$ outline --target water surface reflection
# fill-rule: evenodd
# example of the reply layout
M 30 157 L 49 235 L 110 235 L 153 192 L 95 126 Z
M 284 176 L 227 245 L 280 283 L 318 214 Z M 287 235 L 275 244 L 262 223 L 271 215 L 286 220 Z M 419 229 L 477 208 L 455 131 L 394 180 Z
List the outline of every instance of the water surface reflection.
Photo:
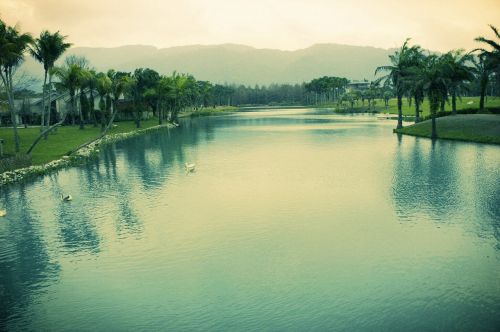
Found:
M 438 329 L 493 330 L 500 325 L 500 254 L 499 147 L 403 137 L 392 135 L 392 122 L 365 115 L 341 116 L 313 110 L 275 110 L 264 112 L 245 112 L 228 116 L 186 120 L 181 127 L 138 137 L 103 149 L 99 160 L 24 184 L 0 188 L 0 206 L 7 206 L 9 215 L 0 222 L 0 265 L 1 329 L 76 330 L 80 329 L 263 330 L 434 330 Z M 185 173 L 185 162 L 197 163 L 196 173 Z M 72 203 L 61 202 L 60 193 L 72 193 Z

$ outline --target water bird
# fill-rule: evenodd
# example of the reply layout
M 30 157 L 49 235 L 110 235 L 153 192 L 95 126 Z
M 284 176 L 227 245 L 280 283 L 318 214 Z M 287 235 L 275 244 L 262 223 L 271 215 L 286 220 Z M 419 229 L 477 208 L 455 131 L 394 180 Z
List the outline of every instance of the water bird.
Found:
M 0 217 L 2 217 L 6 216 L 7 213 L 5 209 L 1 209 L 3 210 L 0 210 Z
M 61 200 L 67 202 L 72 200 L 72 196 L 70 195 L 65 195 L 61 194 Z
M 185 163 L 185 167 L 188 172 L 193 172 L 195 169 L 196 165 L 193 163 Z

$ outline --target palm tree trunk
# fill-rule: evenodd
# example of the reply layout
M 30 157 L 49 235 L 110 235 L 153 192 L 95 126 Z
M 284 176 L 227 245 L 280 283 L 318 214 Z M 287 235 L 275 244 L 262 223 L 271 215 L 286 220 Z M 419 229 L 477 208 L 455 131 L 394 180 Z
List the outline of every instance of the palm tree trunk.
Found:
M 100 98 L 99 108 L 100 110 L 100 117 L 101 133 L 104 132 L 105 126 L 105 113 L 104 113 L 106 108 L 105 101 L 105 96 L 101 95 Z
M 20 152 L 20 140 L 17 125 L 17 114 L 15 108 L 13 95 L 12 74 L 11 72 L 6 71 L 5 75 L 5 79 L 1 78 L 4 80 L 4 84 L 8 99 L 9 107 L 11 111 L 11 119 L 13 127 L 15 146 L 15 150 L 16 154 Z
M 431 139 L 434 139 L 433 140 L 437 138 L 436 117 L 437 110 L 440 106 L 440 102 L 439 98 L 436 94 L 436 91 L 429 96 L 429 100 L 431 115 L 431 126 L 432 124 L 431 131 Z
M 457 114 L 456 105 L 456 93 L 454 90 L 452 93 L 452 115 L 456 115 Z
M 53 75 L 49 74 L 49 87 L 50 87 L 48 99 L 48 111 L 46 125 L 47 128 L 50 127 L 51 111 L 51 104 L 52 102 L 51 98 L 52 76 Z M 48 139 L 48 135 L 45 135 L 44 139 L 46 140 Z
M 162 125 L 163 121 L 162 114 L 163 112 L 162 111 L 163 107 L 162 102 L 161 104 L 158 100 L 157 105 L 158 121 L 159 125 Z
M 402 121 L 403 117 L 402 110 L 402 95 L 400 94 L 398 94 L 397 98 L 398 116 L 397 129 L 399 129 L 403 128 Z
M 84 129 L 84 124 L 83 113 L 82 106 L 83 106 L 81 102 L 83 92 L 81 89 L 80 94 L 80 106 L 78 111 L 79 113 L 79 129 L 82 130 Z
M 487 80 L 481 79 L 480 86 L 480 98 L 479 109 L 479 113 L 484 113 L 485 111 L 485 99 L 487 83 Z
M 420 100 L 417 98 L 415 98 L 415 123 L 421 122 L 420 121 Z
M 45 123 L 45 108 L 46 90 L 46 86 L 48 70 L 45 70 L 44 73 L 44 80 L 42 92 L 42 105 L 41 118 L 41 122 L 40 131 L 43 131 Z

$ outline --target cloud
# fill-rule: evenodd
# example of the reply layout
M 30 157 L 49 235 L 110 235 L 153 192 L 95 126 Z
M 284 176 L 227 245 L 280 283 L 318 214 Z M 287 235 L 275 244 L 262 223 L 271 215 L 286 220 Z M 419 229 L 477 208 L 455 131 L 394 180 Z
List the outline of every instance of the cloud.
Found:
M 500 22 L 500 5 L 497 0 L 478 0 L 473 3 L 465 0 L 448 1 L 418 0 L 406 1 L 384 0 L 375 1 L 353 0 L 349 1 L 329 0 L 209 0 L 185 0 L 181 1 L 139 0 L 3 0 L 0 4 L 0 15 L 9 24 L 21 23 L 23 30 L 38 34 L 42 29 L 59 30 L 77 46 L 115 46 L 127 44 L 149 44 L 161 47 L 191 44 L 238 43 L 261 47 L 289 49 L 303 48 L 315 43 L 326 42 L 374 46 L 387 48 L 399 46 L 406 37 L 411 37 L 422 46 L 442 51 L 451 48 L 470 48 L 473 43 L 472 38 L 480 34 L 489 34 L 487 23 Z

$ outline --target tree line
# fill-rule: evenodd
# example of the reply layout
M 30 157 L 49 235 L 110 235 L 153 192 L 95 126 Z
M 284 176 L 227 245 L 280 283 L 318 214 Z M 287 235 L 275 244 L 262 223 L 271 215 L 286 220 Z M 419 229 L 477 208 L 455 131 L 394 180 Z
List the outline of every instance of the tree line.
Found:
M 464 95 L 474 81 L 478 83 L 480 100 L 479 105 L 479 112 L 485 112 L 485 98 L 488 85 L 500 79 L 500 46 L 497 42 L 500 37 L 498 30 L 494 26 L 490 25 L 497 41 L 483 37 L 478 37 L 474 40 L 488 46 L 477 48 L 469 52 L 462 50 L 453 50 L 441 55 L 424 51 L 419 45 L 410 46 L 408 38 L 396 52 L 389 56 L 391 65 L 379 66 L 374 73 L 384 72 L 388 73 L 374 81 L 375 85 L 380 84 L 392 89 L 397 99 L 398 117 L 397 129 L 402 128 L 402 103 L 405 96 L 413 100 L 415 111 L 415 123 L 420 121 L 421 108 L 424 98 L 428 98 L 432 122 L 431 138 L 437 138 L 436 117 L 438 110 L 444 111 L 446 102 L 451 98 L 452 114 L 456 114 L 456 99 Z
M 30 153 L 40 140 L 63 124 L 78 124 L 81 130 L 87 125 L 100 126 L 102 135 L 106 134 L 112 125 L 118 112 L 129 115 L 139 128 L 145 112 L 152 112 L 160 124 L 166 121 L 177 122 L 179 113 L 189 107 L 195 110 L 205 107 L 255 105 L 308 105 L 336 103 L 353 107 L 360 100 L 364 106 L 366 100 L 369 109 L 375 106 L 376 99 L 382 99 L 387 107 L 391 98 L 396 97 L 398 108 L 398 128 L 402 128 L 402 102 L 405 97 L 415 108 L 415 122 L 420 121 L 422 103 L 425 97 L 429 100 L 433 125 L 433 137 L 436 136 L 435 119 L 438 109 L 444 110 L 444 104 L 451 99 L 452 113 L 456 115 L 456 99 L 466 94 L 475 93 L 480 94 L 480 110 L 484 112 L 484 102 L 489 86 L 491 95 L 495 86 L 497 94 L 500 86 L 499 44 L 496 40 L 479 37 L 475 39 L 486 46 L 467 53 L 463 50 L 451 51 L 441 55 L 429 53 L 417 45 L 410 46 L 407 39 L 399 49 L 389 57 L 390 65 L 377 67 L 375 74 L 386 72 L 385 76 L 378 78 L 365 90 L 348 89 L 349 79 L 340 77 L 325 76 L 300 84 L 274 84 L 267 86 L 223 85 L 195 79 L 192 75 L 174 72 L 170 75 L 163 75 L 149 68 L 139 68 L 131 72 L 121 72 L 110 69 L 106 72 L 96 72 L 84 57 L 68 56 L 60 67 L 55 65 L 71 44 L 65 41 L 68 36 L 44 31 L 34 39 L 30 33 L 23 33 L 15 26 L 9 26 L 0 19 L 0 76 L 4 95 L 7 102 L 14 135 L 16 153 L 20 153 L 20 142 L 17 119 L 19 115 L 14 103 L 15 95 L 21 95 L 15 88 L 14 75 L 27 53 L 42 65 L 44 76 L 42 88 L 42 111 L 40 115 L 40 133 L 26 153 Z M 53 93 L 67 93 L 69 100 L 68 111 L 59 114 L 51 112 Z M 498 40 L 499 34 L 495 26 L 490 26 Z M 23 105 L 22 110 L 29 109 L 29 105 Z

